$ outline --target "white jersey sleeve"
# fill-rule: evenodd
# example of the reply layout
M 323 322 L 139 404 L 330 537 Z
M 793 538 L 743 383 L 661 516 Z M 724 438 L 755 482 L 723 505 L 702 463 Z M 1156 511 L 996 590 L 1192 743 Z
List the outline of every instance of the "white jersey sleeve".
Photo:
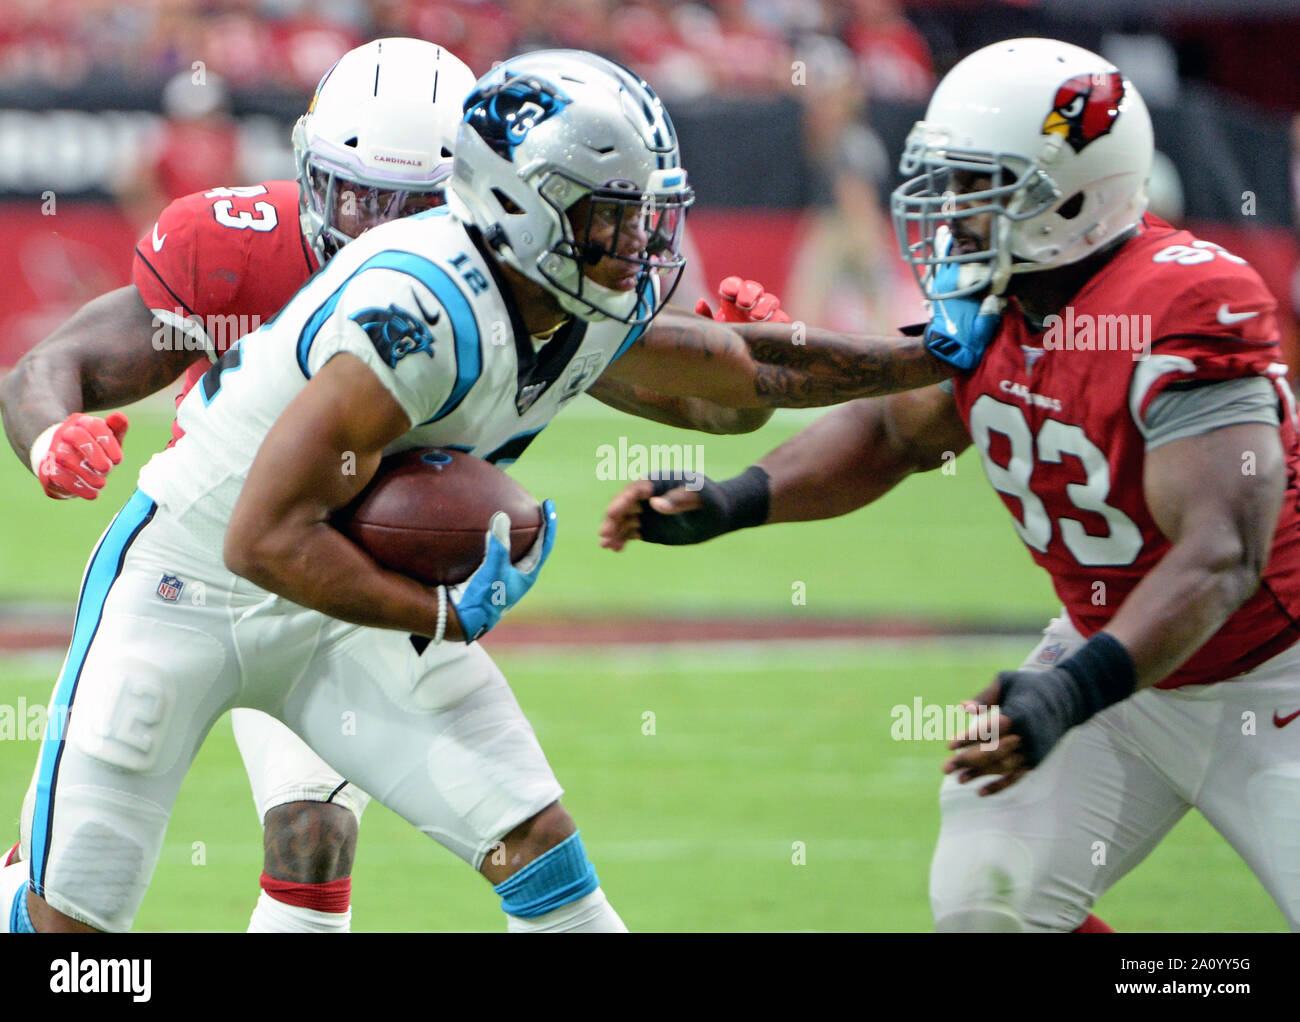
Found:
M 477 348 L 478 336 L 457 338 L 455 319 L 434 291 L 456 286 L 432 275 L 447 276 L 430 262 L 412 259 L 408 270 L 385 267 L 362 268 L 305 327 L 298 352 L 306 376 L 313 376 L 335 355 L 346 352 L 364 361 L 404 410 L 413 426 L 435 417 L 456 389 L 459 362 L 465 359 L 467 343 Z

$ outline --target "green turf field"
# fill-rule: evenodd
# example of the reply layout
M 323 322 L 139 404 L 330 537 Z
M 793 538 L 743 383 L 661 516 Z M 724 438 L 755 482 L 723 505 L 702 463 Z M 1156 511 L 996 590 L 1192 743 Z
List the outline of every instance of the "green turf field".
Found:
M 936 700 L 955 700 L 968 692 L 971 673 L 986 674 L 1014 659 L 1022 646 L 1005 643 L 976 646 L 836 648 L 814 658 L 805 651 L 664 653 L 652 668 L 630 651 L 499 657 L 562 783 L 606 892 L 631 928 L 655 930 L 926 930 L 928 926 L 927 865 L 938 825 L 937 792 L 940 744 L 891 740 L 891 710 L 903 692 L 923 691 Z M 255 814 L 226 716 L 218 723 L 182 790 L 155 879 L 136 924 L 140 930 L 242 930 L 256 898 L 261 855 Z M 485 880 L 379 805 L 365 815 L 354 877 L 354 923 L 356 930 L 500 930 L 504 922 Z M 1105 898 L 1097 911 L 1118 928 L 1129 930 L 1282 929 L 1281 916 L 1228 846 L 1198 817 L 1189 816 L 1146 863 Z M 37 749 L 34 742 L 2 742 L 0 746 L 0 790 L 8 793 L 5 821 L 13 819 Z M 0 701 L 44 700 L 50 671 L 9 663 Z
M 928 863 L 936 828 L 941 743 L 893 741 L 890 708 L 917 695 L 940 704 L 974 694 L 994 671 L 1016 664 L 1032 640 L 680 648 L 649 656 L 639 647 L 500 654 L 499 660 L 541 738 L 611 900 L 632 928 L 654 930 L 926 930 L 930 925 L 926 892 Z M 598 444 L 703 442 L 706 472 L 730 475 L 800 426 L 796 416 L 745 438 L 704 438 L 582 411 L 557 421 L 532 447 L 515 472 L 534 493 L 558 500 L 561 533 L 555 556 L 517 614 L 552 615 L 603 613 L 820 616 L 858 614 L 924 616 L 957 621 L 1042 623 L 1055 608 L 1048 585 L 1032 566 L 970 453 L 958 460 L 956 474 L 913 479 L 875 508 L 828 523 L 753 530 L 689 550 L 637 548 L 616 557 L 593 545 L 600 511 L 620 484 L 596 479 Z M 142 930 L 243 930 L 256 897 L 261 855 L 259 828 L 227 720 L 222 718 L 182 789 L 152 889 L 136 924 Z M 1279 930 L 1282 916 L 1228 846 L 1199 817 L 1189 816 L 1146 863 L 1103 900 L 1097 911 L 1120 930 Z M 501 914 L 484 880 L 379 805 L 367 810 L 354 877 L 354 925 L 357 930 L 500 930 Z M 48 503 L 15 459 L 0 460 L 0 601 L 70 602 L 94 538 L 134 485 L 134 470 L 120 471 L 99 503 Z M 37 749 L 35 741 L 0 741 L 0 837 L 12 832 Z M 44 702 L 59 662 L 50 657 L 0 659 L 0 704 Z M 164 414 L 137 411 L 127 449 L 135 465 L 167 435 Z M 793 583 L 806 583 L 806 605 L 791 603 Z

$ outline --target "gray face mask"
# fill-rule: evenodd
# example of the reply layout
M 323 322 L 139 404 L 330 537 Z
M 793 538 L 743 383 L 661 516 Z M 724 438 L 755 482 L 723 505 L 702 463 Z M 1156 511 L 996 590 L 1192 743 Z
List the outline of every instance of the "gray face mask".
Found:
M 448 160 L 438 181 L 422 188 L 398 189 L 353 181 L 315 162 L 308 156 L 305 162 L 308 185 L 303 191 L 302 202 L 304 214 L 314 227 L 309 240 L 327 260 L 346 244 L 374 226 L 446 204 L 445 185 L 452 169 Z

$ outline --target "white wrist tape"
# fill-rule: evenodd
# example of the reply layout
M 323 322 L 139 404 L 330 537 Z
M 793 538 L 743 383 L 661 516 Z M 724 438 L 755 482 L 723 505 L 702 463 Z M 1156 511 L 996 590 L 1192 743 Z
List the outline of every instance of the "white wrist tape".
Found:
M 448 594 L 446 586 L 439 586 L 437 591 L 439 602 L 438 614 L 435 634 L 433 638 L 433 645 L 439 645 L 444 640 L 447 621 L 447 610 Z
M 29 454 L 29 463 L 33 474 L 39 476 L 39 468 L 51 446 L 54 435 L 64 423 L 60 422 L 50 425 L 36 438 L 31 447 Z

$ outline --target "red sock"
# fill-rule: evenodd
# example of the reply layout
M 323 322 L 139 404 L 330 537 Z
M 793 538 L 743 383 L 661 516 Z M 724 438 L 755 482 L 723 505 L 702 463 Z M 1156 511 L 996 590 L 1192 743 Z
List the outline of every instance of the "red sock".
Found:
M 1116 932 L 1108 924 L 1093 914 L 1089 914 L 1081 925 L 1072 932 L 1079 933 L 1111 933 Z
M 350 903 L 351 878 L 346 877 L 333 881 L 314 884 L 306 884 L 277 880 L 262 872 L 260 884 L 269 896 L 285 904 L 324 912 L 341 913 L 348 911 Z

